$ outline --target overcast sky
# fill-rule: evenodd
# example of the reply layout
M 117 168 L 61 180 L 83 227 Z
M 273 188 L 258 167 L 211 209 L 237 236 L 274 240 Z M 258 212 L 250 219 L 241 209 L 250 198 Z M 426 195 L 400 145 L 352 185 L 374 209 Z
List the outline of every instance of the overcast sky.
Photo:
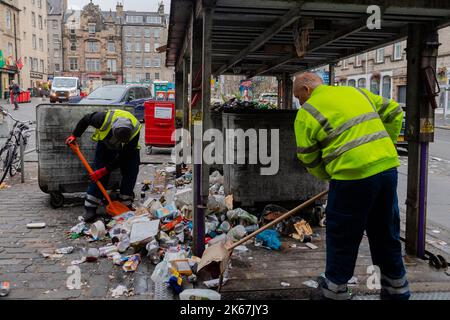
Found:
M 160 0 L 120 0 L 124 5 L 124 10 L 149 11 L 153 12 L 157 11 Z M 102 10 L 107 11 L 111 9 L 115 10 L 118 0 L 93 0 L 93 4 L 98 4 Z M 72 7 L 74 9 L 80 9 L 84 6 L 90 2 L 90 0 L 69 0 L 69 7 Z M 163 0 L 165 7 L 165 12 L 169 14 L 170 6 L 170 0 Z

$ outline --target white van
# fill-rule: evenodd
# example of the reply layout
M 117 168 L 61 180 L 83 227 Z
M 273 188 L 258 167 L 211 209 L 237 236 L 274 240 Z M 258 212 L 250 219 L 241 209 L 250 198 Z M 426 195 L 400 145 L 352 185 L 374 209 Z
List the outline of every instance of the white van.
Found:
M 70 98 L 80 97 L 81 91 L 81 84 L 79 78 L 75 77 L 55 77 L 52 82 L 52 88 L 50 94 L 50 103 L 54 103 L 58 101 L 61 103 L 64 101 L 69 101 Z

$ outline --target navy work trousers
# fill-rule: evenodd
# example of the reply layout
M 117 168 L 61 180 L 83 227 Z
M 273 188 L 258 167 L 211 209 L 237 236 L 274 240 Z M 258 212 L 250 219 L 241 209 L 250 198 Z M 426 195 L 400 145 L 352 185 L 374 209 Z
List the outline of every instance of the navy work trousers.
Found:
M 327 252 L 325 277 L 336 286 L 346 285 L 353 275 L 360 245 L 364 232 L 367 232 L 373 264 L 379 266 L 381 273 L 381 292 L 384 297 L 390 299 L 408 299 L 410 295 L 405 268 L 403 263 L 400 236 L 400 219 L 397 194 L 397 188 L 398 174 L 397 169 L 391 169 L 365 179 L 348 181 L 331 180 L 326 213 L 326 240 Z
M 133 154 L 128 157 L 128 161 L 124 161 L 120 163 L 120 167 L 122 178 L 120 188 L 120 193 L 119 198 L 124 204 L 130 206 L 134 197 L 134 189 L 139 171 L 140 159 L 140 150 L 136 149 Z M 96 148 L 94 170 L 100 169 L 104 167 L 119 155 L 120 151 L 113 150 L 106 147 L 104 143 L 99 142 Z M 88 187 L 85 205 L 86 207 L 97 208 L 101 203 L 101 201 L 104 197 L 96 184 L 96 183 L 91 182 Z M 106 188 L 111 175 L 109 174 L 99 180 L 104 186 Z

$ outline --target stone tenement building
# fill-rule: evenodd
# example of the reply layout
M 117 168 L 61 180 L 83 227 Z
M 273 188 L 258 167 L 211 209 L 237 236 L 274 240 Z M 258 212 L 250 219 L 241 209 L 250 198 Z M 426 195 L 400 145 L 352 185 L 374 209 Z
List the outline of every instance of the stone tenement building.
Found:
M 145 83 L 150 84 L 155 80 L 162 80 L 174 82 L 174 73 L 172 69 L 165 67 L 165 54 L 157 52 L 158 48 L 164 46 L 167 42 L 168 26 L 167 28 L 168 16 L 164 12 L 164 6 L 161 1 L 157 12 L 144 12 L 126 11 L 123 32 L 123 43 L 124 65 L 123 69 L 124 79 L 126 83 Z
M 23 89 L 42 87 L 43 83 L 47 82 L 48 57 L 47 11 L 47 0 L 18 0 L 18 5 L 20 10 L 19 17 L 21 43 L 19 48 L 21 48 L 19 57 L 22 57 L 23 68 L 20 72 L 21 79 L 20 84 Z
M 348 59 L 340 61 L 335 69 L 336 73 L 335 84 L 342 85 L 347 85 L 361 87 L 388 98 L 392 98 L 401 103 L 406 103 L 407 68 L 406 41 L 402 41 L 389 46 Z M 437 65 L 437 74 L 440 85 L 449 85 L 450 71 L 450 27 L 439 30 L 440 44 Z M 444 101 L 444 95 L 441 95 L 439 102 L 441 106 Z
M 17 80 L 18 69 L 16 63 L 20 56 L 20 33 L 18 21 L 19 11 L 18 0 L 0 0 L 0 94 L 2 99 L 13 79 Z
M 157 52 L 157 48 L 164 46 L 167 41 L 168 17 L 164 12 L 164 6 L 161 2 L 157 12 L 147 12 L 125 11 L 122 4 L 118 3 L 115 11 L 101 11 L 100 7 L 91 2 L 80 11 L 68 10 L 64 17 L 63 40 L 63 53 L 64 59 L 63 68 L 65 76 L 75 76 L 80 78 L 84 87 L 90 80 L 94 80 L 94 88 L 105 84 L 126 83 L 145 83 L 150 85 L 154 80 L 174 81 L 174 69 L 165 67 L 165 52 Z
M 48 31 L 48 74 L 49 78 L 62 75 L 63 67 L 62 33 L 63 29 L 63 20 L 64 14 L 68 7 L 68 0 L 47 0 L 48 4 L 47 33 Z
M 64 75 L 79 77 L 84 88 L 91 79 L 94 83 L 94 87 L 107 84 L 122 83 L 122 51 L 121 42 L 123 15 L 123 10 L 105 12 L 100 10 L 100 7 L 91 2 L 80 11 L 67 11 L 64 18 L 65 22 L 63 31 Z M 121 5 L 117 9 L 124 9 Z

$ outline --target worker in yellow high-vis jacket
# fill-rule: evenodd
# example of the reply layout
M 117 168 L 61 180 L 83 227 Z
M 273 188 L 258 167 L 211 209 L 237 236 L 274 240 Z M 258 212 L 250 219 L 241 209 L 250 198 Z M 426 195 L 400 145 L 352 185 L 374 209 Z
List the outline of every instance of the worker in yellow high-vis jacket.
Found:
M 402 126 L 403 110 L 395 101 L 376 95 L 364 89 L 342 86 L 324 86 L 320 77 L 312 73 L 305 73 L 296 77 L 294 84 L 294 94 L 299 100 L 302 106 L 297 115 L 295 125 L 298 158 L 311 174 L 322 179 L 330 180 L 330 188 L 326 213 L 326 244 L 327 248 L 326 271 L 319 278 L 321 293 L 324 298 L 342 300 L 351 298 L 347 283 L 353 275 L 360 243 L 366 230 L 369 241 L 373 264 L 379 266 L 381 271 L 381 299 L 409 299 L 410 292 L 402 257 L 401 244 L 399 236 L 400 223 L 397 193 L 397 167 L 400 165 L 395 145 Z

